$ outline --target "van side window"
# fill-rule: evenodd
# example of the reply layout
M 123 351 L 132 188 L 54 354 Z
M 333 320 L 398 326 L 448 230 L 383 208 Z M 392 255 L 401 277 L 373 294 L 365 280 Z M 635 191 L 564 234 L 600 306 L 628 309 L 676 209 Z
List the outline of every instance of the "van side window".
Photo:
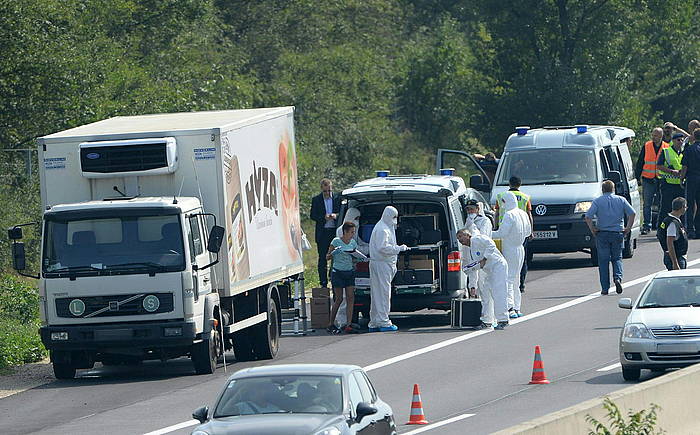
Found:
M 632 181 L 635 177 L 634 176 L 633 166 L 630 154 L 629 155 L 629 150 L 627 144 L 621 143 L 618 147 L 618 156 L 624 167 L 625 173 L 626 171 L 628 181 Z
M 203 241 L 200 228 L 199 221 L 199 216 L 193 216 L 188 219 L 191 231 L 191 240 L 192 244 L 191 248 L 192 254 L 195 257 L 203 253 Z
M 463 228 L 465 224 L 465 220 L 463 214 L 461 205 L 459 200 L 455 200 L 450 203 L 450 205 L 456 226 L 457 230 Z

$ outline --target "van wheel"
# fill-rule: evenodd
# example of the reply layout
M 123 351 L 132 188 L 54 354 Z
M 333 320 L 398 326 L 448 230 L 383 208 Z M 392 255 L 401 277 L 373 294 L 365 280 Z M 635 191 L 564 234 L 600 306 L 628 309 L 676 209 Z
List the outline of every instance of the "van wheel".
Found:
M 630 238 L 626 238 L 624 242 L 623 248 L 622 257 L 626 259 L 632 258 L 634 254 L 634 247 L 635 241 Z
M 252 343 L 253 351 L 256 359 L 271 359 L 275 357 L 279 349 L 280 325 L 277 309 L 277 304 L 274 298 L 270 298 L 268 302 L 268 321 L 257 325 L 252 328 Z
M 211 339 L 202 340 L 202 342 L 194 344 L 191 357 L 195 370 L 197 374 L 211 374 L 215 372 L 220 348 L 220 336 L 218 331 L 213 327 L 210 334 Z
M 641 369 L 635 368 L 625 368 L 623 365 L 622 370 L 623 377 L 625 381 L 637 381 L 640 379 L 641 373 Z
M 61 363 L 53 363 L 53 371 L 56 379 L 74 379 L 76 374 L 76 368 L 69 364 Z

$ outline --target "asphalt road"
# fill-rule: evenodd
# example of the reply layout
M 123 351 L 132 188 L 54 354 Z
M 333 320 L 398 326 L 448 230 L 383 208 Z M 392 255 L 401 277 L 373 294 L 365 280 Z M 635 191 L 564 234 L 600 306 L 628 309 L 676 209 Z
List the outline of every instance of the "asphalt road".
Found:
M 430 423 L 451 422 L 424 432 L 440 434 L 489 433 L 628 386 L 623 380 L 618 366 L 617 339 L 628 311 L 617 308 L 618 295 L 600 296 L 597 269 L 591 266 L 588 255 L 582 254 L 537 255 L 529 275 L 523 305 L 525 316 L 503 331 L 485 331 L 453 330 L 446 325 L 447 315 L 435 312 L 393 316 L 400 332 L 337 336 L 321 333 L 304 337 L 283 337 L 278 358 L 273 361 L 232 364 L 228 372 L 254 365 L 280 363 L 350 363 L 365 367 L 381 397 L 393 407 L 400 433 L 408 433 L 420 427 L 403 425 L 408 420 L 413 383 L 419 383 L 426 417 Z M 213 376 L 195 376 L 188 359 L 180 359 L 164 363 L 152 362 L 133 367 L 102 367 L 80 372 L 80 378 L 72 381 L 56 381 L 0 400 L 0 433 L 83 434 L 93 433 L 140 434 L 151 432 L 184 434 L 192 431 L 192 424 L 176 430 L 160 430 L 191 420 L 191 412 L 200 405 L 211 405 L 227 375 L 221 366 Z M 651 235 L 643 237 L 633 259 L 625 260 L 624 296 L 635 297 L 642 288 L 645 276 L 663 269 L 658 241 Z M 549 385 L 529 385 L 535 345 L 540 345 Z M 700 259 L 700 242 L 691 241 L 689 260 Z M 644 371 L 642 381 L 651 379 L 652 373 Z

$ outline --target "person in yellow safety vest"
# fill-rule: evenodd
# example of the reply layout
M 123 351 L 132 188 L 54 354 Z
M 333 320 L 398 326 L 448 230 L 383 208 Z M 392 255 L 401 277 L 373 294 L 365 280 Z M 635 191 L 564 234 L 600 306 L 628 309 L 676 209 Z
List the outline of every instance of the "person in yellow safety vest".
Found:
M 518 208 L 526 212 L 529 218 L 531 227 L 534 232 L 534 226 L 532 212 L 532 208 L 530 196 L 524 193 L 519 190 L 522 184 L 520 177 L 512 176 L 509 180 L 509 190 L 516 196 Z M 527 266 L 528 250 L 528 243 L 532 238 L 532 234 L 524 241 L 525 255 L 525 260 L 520 272 L 520 278 L 519 289 L 520 293 L 525 293 L 525 282 L 528 270 Z M 497 193 L 495 206 L 496 214 L 496 222 L 500 225 L 503 219 L 504 213 L 501 213 L 499 209 L 499 204 L 505 192 Z
M 640 151 L 635 170 L 637 180 L 641 184 L 643 191 L 643 226 L 641 232 L 643 234 L 648 234 L 652 226 L 652 215 L 651 208 L 653 203 L 660 201 L 660 195 L 658 175 L 656 166 L 663 147 L 669 145 L 662 141 L 663 131 L 660 127 L 652 129 L 651 140 L 646 142 Z
M 682 146 L 685 136 L 681 133 L 675 133 L 672 138 L 672 146 L 663 148 L 657 161 L 657 171 L 660 179 L 661 205 L 659 213 L 659 221 L 665 219 L 670 212 L 673 199 L 684 196 L 684 191 L 681 185 L 680 175 L 682 154 Z

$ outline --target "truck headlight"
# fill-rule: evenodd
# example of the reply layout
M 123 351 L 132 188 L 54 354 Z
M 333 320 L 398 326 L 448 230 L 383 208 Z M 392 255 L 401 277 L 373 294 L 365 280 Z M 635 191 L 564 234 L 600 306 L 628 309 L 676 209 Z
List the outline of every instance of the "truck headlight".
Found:
M 574 213 L 586 213 L 590 208 L 593 202 L 589 201 L 583 201 L 585 202 L 580 202 L 576 203 Z
M 644 324 L 638 323 L 632 323 L 634 324 L 629 324 L 625 326 L 623 333 L 623 337 L 628 338 L 644 338 L 649 339 L 653 338 L 653 337 L 648 329 Z
M 66 332 L 52 332 L 51 335 L 51 340 L 54 341 L 63 341 L 68 340 L 68 333 Z

